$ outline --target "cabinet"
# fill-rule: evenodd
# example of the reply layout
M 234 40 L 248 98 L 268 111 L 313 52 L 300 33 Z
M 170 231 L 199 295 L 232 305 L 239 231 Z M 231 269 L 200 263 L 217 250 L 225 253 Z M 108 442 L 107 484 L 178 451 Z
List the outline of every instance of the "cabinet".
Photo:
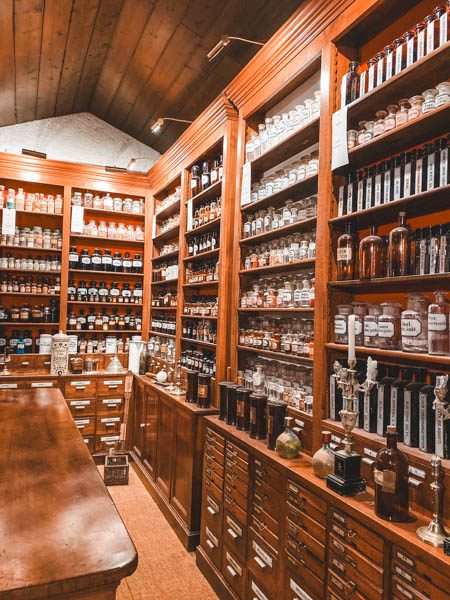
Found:
M 158 408 L 157 444 L 156 463 L 156 480 L 157 484 L 164 495 L 168 500 L 170 497 L 171 480 L 173 460 L 172 461 L 173 453 L 175 408 L 172 402 L 165 396 L 159 395 Z

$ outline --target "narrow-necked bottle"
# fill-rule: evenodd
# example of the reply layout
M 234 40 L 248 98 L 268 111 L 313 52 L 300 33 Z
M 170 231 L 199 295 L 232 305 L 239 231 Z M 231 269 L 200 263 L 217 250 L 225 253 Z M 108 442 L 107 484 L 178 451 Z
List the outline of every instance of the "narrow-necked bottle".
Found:
M 348 280 L 352 280 L 357 278 L 356 271 L 356 261 L 357 239 L 352 233 L 351 228 L 351 223 L 347 222 L 345 226 L 345 232 L 338 238 L 337 243 L 336 259 L 337 265 L 337 278 L 339 281 Z
M 313 456 L 312 461 L 312 465 L 314 472 L 319 478 L 324 479 L 334 471 L 334 454 L 330 446 L 331 440 L 331 432 L 327 431 L 322 431 L 322 446 Z
M 411 233 L 409 228 L 406 224 L 406 212 L 399 212 L 399 225 L 390 231 L 389 235 L 388 254 L 388 272 L 390 277 L 405 276 L 410 274 L 411 260 L 410 252 L 411 248 Z
M 371 225 L 370 234 L 361 240 L 359 250 L 359 270 L 361 279 L 369 279 L 383 277 L 385 276 L 385 244 L 382 238 L 377 235 L 377 226 Z

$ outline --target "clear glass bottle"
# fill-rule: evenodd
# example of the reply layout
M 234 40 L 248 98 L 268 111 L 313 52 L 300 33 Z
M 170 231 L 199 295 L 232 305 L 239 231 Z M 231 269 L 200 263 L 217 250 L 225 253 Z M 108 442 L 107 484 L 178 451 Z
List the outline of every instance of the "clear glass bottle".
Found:
M 450 351 L 450 339 L 449 316 L 449 304 L 446 299 L 447 293 L 446 291 L 439 290 L 434 292 L 435 301 L 428 306 L 428 353 L 434 355 L 448 355 Z
M 322 447 L 313 455 L 312 464 L 313 469 L 316 476 L 322 479 L 326 479 L 326 477 L 334 471 L 334 453 L 330 447 L 331 439 L 331 432 L 327 431 L 322 431 Z
M 403 351 L 410 352 L 426 353 L 428 349 L 428 314 L 427 316 L 428 303 L 427 298 L 420 294 L 409 294 L 407 297 L 407 309 L 402 312 L 401 319 L 401 324 L 402 346 Z
M 353 309 L 351 305 L 347 304 L 341 304 L 336 307 L 337 311 L 336 315 L 334 317 L 334 326 L 335 342 L 341 344 L 348 344 L 348 316 L 353 313 Z
M 401 336 L 401 306 L 399 303 L 391 302 L 386 302 L 381 304 L 383 314 L 378 317 L 378 348 L 393 350 L 400 348 Z
M 288 459 L 293 459 L 299 456 L 301 451 L 301 442 L 298 436 L 294 432 L 292 428 L 293 422 L 293 417 L 285 417 L 284 424 L 286 429 L 277 437 L 275 448 L 276 452 L 280 457 Z
M 375 347 L 375 348 L 379 346 L 378 328 L 378 319 L 381 315 L 383 311 L 379 304 L 368 304 L 367 307 L 367 313 L 364 317 L 364 329 L 363 333 L 364 337 L 363 344 L 366 347 Z

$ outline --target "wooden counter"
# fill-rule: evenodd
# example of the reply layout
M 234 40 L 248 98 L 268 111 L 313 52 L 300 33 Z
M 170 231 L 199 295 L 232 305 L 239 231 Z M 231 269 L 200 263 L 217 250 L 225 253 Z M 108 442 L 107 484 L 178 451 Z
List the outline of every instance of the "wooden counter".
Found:
M 0 391 L 0 598 L 11 600 L 30 600 L 64 598 L 90 600 L 111 600 L 115 598 L 115 591 L 121 579 L 132 574 L 138 565 L 136 550 L 75 425 L 62 393 L 56 389 L 34 389 L 17 391 Z

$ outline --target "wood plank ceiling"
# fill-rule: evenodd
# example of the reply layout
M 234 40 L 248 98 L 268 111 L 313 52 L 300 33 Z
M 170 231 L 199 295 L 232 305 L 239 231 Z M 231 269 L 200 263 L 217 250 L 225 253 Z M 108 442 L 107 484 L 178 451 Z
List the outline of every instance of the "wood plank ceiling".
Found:
M 266 41 L 298 7 L 302 0 L 0 0 L 0 126 L 80 112 L 89 111 L 161 152 L 165 151 L 185 128 L 179 125 L 167 125 L 159 135 L 151 134 L 149 125 L 158 117 L 168 116 L 192 120 L 211 102 L 257 51 L 258 47 L 234 42 L 209 64 L 206 55 L 223 33 Z

